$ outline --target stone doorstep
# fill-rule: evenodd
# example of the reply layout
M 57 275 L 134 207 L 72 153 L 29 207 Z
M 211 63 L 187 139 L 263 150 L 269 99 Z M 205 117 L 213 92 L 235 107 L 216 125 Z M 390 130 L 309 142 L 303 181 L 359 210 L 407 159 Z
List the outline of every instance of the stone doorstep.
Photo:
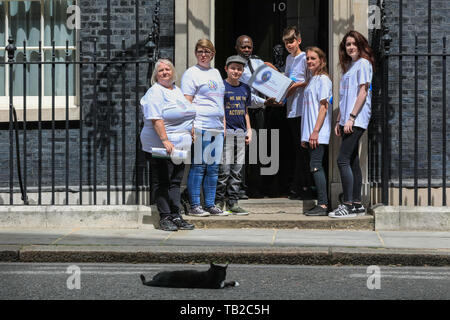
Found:
M 360 216 L 355 218 L 340 219 L 325 217 L 308 217 L 301 214 L 250 214 L 246 216 L 238 216 L 234 215 L 226 216 L 217 216 L 201 217 L 185 216 L 184 219 L 189 222 L 194 224 L 198 228 L 232 228 L 251 228 L 282 229 L 326 229 L 333 230 L 337 229 L 352 230 L 374 230 L 375 223 L 373 215 Z
M 0 207 L 0 227 L 31 228 L 37 227 L 48 228 L 78 227 L 85 228 L 159 228 L 159 217 L 155 206 L 99 206 L 8 206 Z M 326 217 L 306 217 L 302 213 L 315 205 L 315 201 L 306 201 L 290 200 L 286 198 L 278 198 L 276 199 L 255 199 L 239 201 L 239 204 L 251 213 L 246 216 L 197 217 L 185 216 L 186 220 L 194 223 L 197 228 L 231 228 L 306 229 L 331 229 L 374 230 L 374 217 L 369 215 L 350 219 L 334 219 Z

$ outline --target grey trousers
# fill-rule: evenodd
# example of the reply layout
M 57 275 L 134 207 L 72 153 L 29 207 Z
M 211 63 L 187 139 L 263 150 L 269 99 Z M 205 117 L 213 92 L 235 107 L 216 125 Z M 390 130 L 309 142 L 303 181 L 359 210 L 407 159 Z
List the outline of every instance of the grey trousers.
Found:
M 224 142 L 224 150 L 222 156 L 222 162 L 219 167 L 219 172 L 217 185 L 215 202 L 225 202 L 230 206 L 238 202 L 241 182 L 241 172 L 245 159 L 245 137 L 238 137 L 230 135 L 226 135 Z

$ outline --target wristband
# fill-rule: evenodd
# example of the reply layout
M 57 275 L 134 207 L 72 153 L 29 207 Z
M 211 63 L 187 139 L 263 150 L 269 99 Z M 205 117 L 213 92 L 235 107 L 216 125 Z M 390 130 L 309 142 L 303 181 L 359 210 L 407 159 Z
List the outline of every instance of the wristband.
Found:
M 355 115 L 351 113 L 350 116 L 351 118 L 356 119 L 356 115 Z

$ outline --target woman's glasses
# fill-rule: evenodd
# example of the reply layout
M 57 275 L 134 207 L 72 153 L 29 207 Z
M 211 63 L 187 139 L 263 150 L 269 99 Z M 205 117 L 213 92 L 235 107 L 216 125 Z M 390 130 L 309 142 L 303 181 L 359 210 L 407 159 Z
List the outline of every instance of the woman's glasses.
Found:
M 212 55 L 212 52 L 208 50 L 197 50 L 196 53 L 201 56 L 201 55 L 206 54 L 204 55 L 208 56 Z

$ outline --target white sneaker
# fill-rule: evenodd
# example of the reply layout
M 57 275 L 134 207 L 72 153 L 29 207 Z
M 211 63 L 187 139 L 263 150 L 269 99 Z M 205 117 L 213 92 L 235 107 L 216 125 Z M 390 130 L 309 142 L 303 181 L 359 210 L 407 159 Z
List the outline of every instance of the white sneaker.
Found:
M 358 215 L 352 211 L 354 210 L 349 210 L 346 205 L 339 205 L 335 210 L 330 212 L 328 215 L 329 217 L 334 218 L 350 218 L 355 217 Z
M 356 213 L 358 217 L 359 216 L 364 216 L 366 212 L 366 210 L 364 206 L 362 204 L 361 207 L 358 208 L 354 207 L 353 206 L 352 213 Z
M 189 216 L 198 216 L 203 217 L 208 216 L 211 214 L 203 209 L 201 206 L 196 206 L 198 207 L 191 208 L 189 212 L 188 213 Z

